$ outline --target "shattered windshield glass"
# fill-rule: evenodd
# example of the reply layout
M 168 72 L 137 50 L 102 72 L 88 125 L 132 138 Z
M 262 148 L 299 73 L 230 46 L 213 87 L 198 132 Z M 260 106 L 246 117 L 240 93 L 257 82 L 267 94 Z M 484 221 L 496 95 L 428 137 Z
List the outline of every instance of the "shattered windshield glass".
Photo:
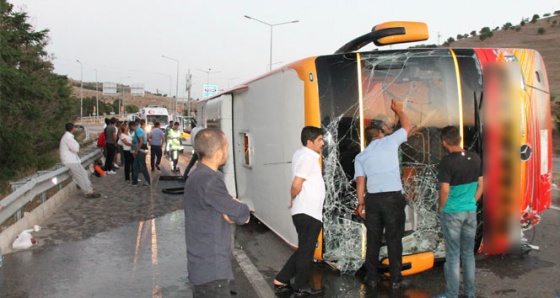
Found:
M 343 272 L 353 272 L 361 267 L 365 255 L 366 231 L 362 221 L 354 212 L 357 203 L 354 176 L 354 158 L 365 146 L 363 135 L 364 128 L 373 120 L 383 120 L 388 135 L 400 127 L 394 113 L 390 108 L 391 100 L 401 101 L 413 127 L 406 142 L 399 148 L 400 164 L 404 193 L 407 200 L 405 234 L 403 241 L 403 254 L 431 251 L 443 251 L 437 209 L 438 192 L 437 165 L 445 153 L 439 137 L 441 128 L 448 125 L 472 126 L 473 117 L 463 117 L 465 113 L 472 114 L 472 94 L 469 100 L 463 100 L 459 94 L 473 90 L 459 90 L 455 64 L 459 61 L 447 50 L 436 50 L 357 53 L 319 57 L 316 62 L 318 76 L 322 125 L 326 129 L 323 168 L 327 191 L 324 209 L 324 259 Z M 386 256 L 386 250 L 382 248 L 381 257 Z M 471 54 L 467 59 L 472 63 L 473 59 Z

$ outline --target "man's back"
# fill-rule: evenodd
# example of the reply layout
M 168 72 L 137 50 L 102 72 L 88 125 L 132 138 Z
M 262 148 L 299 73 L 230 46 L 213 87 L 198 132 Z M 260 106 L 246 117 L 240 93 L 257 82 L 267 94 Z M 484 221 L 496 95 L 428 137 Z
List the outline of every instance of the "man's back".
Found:
M 448 199 L 443 211 L 446 212 L 453 212 L 476 211 L 476 205 L 475 194 L 478 183 L 478 178 L 482 175 L 481 168 L 481 160 L 477 154 L 469 151 L 453 152 L 443 157 L 438 168 L 438 177 L 440 182 L 447 182 L 450 186 L 450 191 Z
M 194 285 L 203 284 L 214 280 L 225 279 L 233 279 L 230 256 L 231 252 L 231 227 L 221 216 L 228 213 L 229 218 L 239 224 L 245 223 L 249 216 L 249 210 L 247 205 L 236 202 L 227 191 L 222 174 L 218 171 L 214 171 L 205 165 L 201 163 L 191 174 L 185 185 L 184 207 L 185 219 L 185 234 L 187 246 L 187 251 L 189 278 Z

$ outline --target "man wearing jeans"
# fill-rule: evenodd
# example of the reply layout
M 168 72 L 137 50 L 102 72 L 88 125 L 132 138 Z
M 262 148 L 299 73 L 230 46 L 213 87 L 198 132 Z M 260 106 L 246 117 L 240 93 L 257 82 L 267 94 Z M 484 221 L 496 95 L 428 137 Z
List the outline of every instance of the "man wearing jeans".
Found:
M 140 119 L 140 125 L 135 130 L 132 145 L 133 143 L 133 150 L 131 150 L 134 158 L 133 165 L 132 177 L 131 186 L 138 186 L 138 177 L 141 172 L 144 176 L 145 181 L 143 186 L 150 186 L 150 177 L 147 168 L 146 164 L 147 146 L 147 140 L 145 130 L 146 123 L 144 119 Z
M 293 222 L 298 235 L 298 248 L 289 259 L 274 280 L 274 289 L 276 294 L 293 290 L 296 297 L 323 293 L 321 289 L 312 289 L 308 284 L 315 247 L 322 225 L 322 212 L 325 195 L 325 186 L 320 165 L 320 154 L 324 144 L 323 137 L 323 129 L 307 125 L 301 132 L 301 142 L 304 147 L 295 152 L 292 158 L 292 174 L 293 178 L 290 191 L 291 195 L 290 205 Z M 290 280 L 295 277 L 294 287 L 290 287 Z
M 441 184 L 439 200 L 439 207 L 441 222 L 445 243 L 446 261 L 444 265 L 446 284 L 445 292 L 437 297 L 458 298 L 461 263 L 463 271 L 464 297 L 476 297 L 474 246 L 477 225 L 476 214 L 477 207 L 476 202 L 480 199 L 483 189 L 483 180 L 481 168 L 481 160 L 477 154 L 463 150 L 461 146 L 461 138 L 459 128 L 452 126 L 448 126 L 442 129 L 441 136 L 443 145 L 450 153 L 441 159 L 438 169 L 438 179 Z

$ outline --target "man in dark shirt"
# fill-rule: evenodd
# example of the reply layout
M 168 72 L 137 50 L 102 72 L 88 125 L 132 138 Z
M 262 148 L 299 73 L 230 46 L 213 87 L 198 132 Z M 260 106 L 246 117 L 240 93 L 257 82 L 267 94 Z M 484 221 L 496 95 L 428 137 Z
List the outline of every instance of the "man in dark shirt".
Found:
M 195 149 L 200 158 L 199 164 L 189 177 L 185 185 L 184 196 L 185 230 L 187 252 L 189 280 L 193 286 L 194 297 L 230 297 L 230 291 L 229 284 L 233 277 L 231 262 L 231 229 L 230 224 L 234 223 L 240 225 L 248 223 L 250 217 L 249 208 L 227 192 L 223 174 L 217 169 L 226 163 L 228 155 L 228 143 L 224 133 L 216 129 L 203 129 L 196 135 Z
M 441 184 L 439 200 L 439 207 L 442 230 L 445 242 L 446 261 L 444 265 L 444 270 L 446 282 L 446 291 L 436 297 L 458 297 L 461 263 L 463 270 L 464 297 L 476 297 L 474 246 L 477 225 L 476 214 L 477 207 L 476 203 L 481 197 L 483 189 L 483 178 L 481 168 L 481 160 L 477 154 L 463 150 L 461 143 L 460 130 L 454 126 L 448 126 L 442 129 L 441 136 L 443 145 L 450 153 L 443 157 L 438 168 L 438 179 Z

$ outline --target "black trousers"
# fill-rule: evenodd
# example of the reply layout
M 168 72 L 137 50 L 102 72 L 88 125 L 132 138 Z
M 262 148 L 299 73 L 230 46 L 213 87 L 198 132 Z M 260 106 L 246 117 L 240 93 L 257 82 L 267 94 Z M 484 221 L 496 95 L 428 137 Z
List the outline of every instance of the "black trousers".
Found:
M 117 148 L 115 144 L 106 143 L 107 153 L 104 169 L 106 171 L 111 171 L 113 168 L 114 161 L 115 155 Z
M 193 298 L 220 298 L 227 297 L 227 298 L 231 297 L 230 288 L 230 284 L 229 280 L 215 280 L 201 285 L 197 285 L 193 286 Z
M 151 168 L 152 172 L 154 170 L 156 165 L 159 166 L 161 162 L 162 156 L 162 146 L 160 145 L 151 145 L 150 148 L 150 160 Z
M 131 151 L 129 150 L 123 150 L 124 164 L 124 172 L 125 180 L 130 180 L 131 175 L 132 171 L 132 166 L 134 159 L 134 157 Z
M 366 261 L 367 277 L 375 281 L 378 276 L 378 269 L 380 266 L 379 253 L 382 242 L 383 232 L 385 228 L 385 237 L 388 249 L 388 253 L 390 268 L 391 281 L 399 281 L 402 277 L 401 273 L 402 265 L 402 238 L 404 233 L 405 217 L 404 209 L 406 205 L 405 199 L 401 192 L 397 191 L 398 192 L 368 193 L 365 198 L 367 239 Z
M 295 277 L 295 281 L 292 287 L 297 290 L 307 287 L 310 275 L 311 267 L 313 260 L 313 256 L 320 231 L 322 227 L 322 222 L 306 214 L 297 214 L 292 216 L 293 221 L 298 235 L 298 248 L 288 260 L 276 277 L 277 280 L 283 283 L 288 284 L 293 277 Z
M 198 154 L 195 152 L 192 156 L 186 169 L 185 170 L 184 176 L 187 177 L 189 172 L 190 172 L 191 168 L 193 167 L 195 163 L 198 159 Z

